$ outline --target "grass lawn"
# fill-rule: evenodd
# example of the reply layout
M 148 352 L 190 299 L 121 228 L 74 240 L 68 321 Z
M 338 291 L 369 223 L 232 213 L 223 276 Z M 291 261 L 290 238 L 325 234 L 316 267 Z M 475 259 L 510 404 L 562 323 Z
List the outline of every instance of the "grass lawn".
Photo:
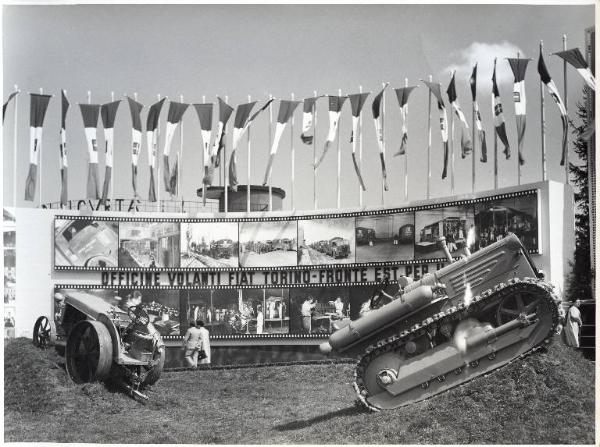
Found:
M 268 443 L 355 444 L 455 443 L 538 444 L 553 443 L 594 444 L 594 363 L 584 359 L 579 352 L 568 349 L 557 340 L 545 353 L 536 353 L 484 377 L 425 401 L 392 411 L 369 413 L 354 407 L 353 366 L 348 364 L 330 364 L 166 372 L 149 392 L 150 402 L 140 403 L 102 384 L 74 385 L 68 378 L 62 366 L 63 360 L 52 351 L 39 351 L 26 339 L 16 339 L 5 346 L 5 441 L 24 441 L 111 443 L 199 443 L 264 444 Z

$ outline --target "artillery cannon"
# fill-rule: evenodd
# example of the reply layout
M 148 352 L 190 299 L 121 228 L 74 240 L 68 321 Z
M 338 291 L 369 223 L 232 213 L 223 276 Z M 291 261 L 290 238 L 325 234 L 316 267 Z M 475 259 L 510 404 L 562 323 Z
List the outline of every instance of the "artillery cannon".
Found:
M 33 342 L 35 346 L 46 349 L 54 345 L 58 353 L 65 356 L 66 371 L 75 383 L 84 383 L 114 379 L 135 396 L 147 399 L 140 391 L 144 386 L 154 384 L 159 378 L 163 370 L 165 359 L 165 348 L 162 338 L 150 321 L 149 315 L 139 306 L 132 306 L 126 312 L 96 296 L 85 292 L 71 291 L 58 306 L 53 320 L 46 316 L 40 316 L 36 321 L 33 331 Z
M 554 334 L 561 317 L 560 301 L 553 291 L 553 286 L 543 281 L 543 273 L 537 270 L 524 247 L 516 236 L 510 235 L 500 241 L 454 262 L 438 271 L 425 275 L 421 280 L 405 285 L 391 301 L 336 330 L 320 348 L 325 354 L 332 351 L 360 358 L 356 367 L 354 387 L 361 403 L 371 410 L 392 409 L 428 398 L 500 367 L 533 350 Z M 384 294 L 385 290 L 377 290 L 378 295 Z

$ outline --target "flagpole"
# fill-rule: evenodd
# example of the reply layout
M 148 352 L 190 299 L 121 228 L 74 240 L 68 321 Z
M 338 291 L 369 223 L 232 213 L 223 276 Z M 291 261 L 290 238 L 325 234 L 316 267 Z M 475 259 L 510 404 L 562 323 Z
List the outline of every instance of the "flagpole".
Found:
M 223 152 L 223 166 L 224 188 L 224 210 L 226 216 L 228 213 L 228 188 L 229 176 L 227 166 L 226 145 L 224 145 Z M 228 97 L 226 94 L 226 103 L 228 103 Z
M 18 129 L 17 125 L 18 119 L 18 93 L 14 98 L 14 116 L 13 139 L 13 177 L 13 201 L 14 211 L 16 214 L 17 202 L 17 139 L 17 135 Z M 16 92 L 19 92 L 18 85 L 14 84 L 14 88 Z
M 472 139 L 473 143 L 472 158 L 472 192 L 475 193 L 476 175 L 476 161 L 475 163 L 476 156 L 476 152 L 477 142 L 476 144 L 475 117 L 476 113 L 475 106 L 475 101 L 472 101 Z
M 314 209 L 317 210 L 317 169 L 316 165 L 317 161 L 316 150 L 317 126 L 317 113 L 316 100 L 313 105 L 313 111 L 314 109 L 313 117 L 314 125 L 312 147 L 313 145 L 313 193 Z M 315 98 L 317 97 L 316 89 L 313 93 Z
M 295 160 L 294 137 L 294 117 L 292 113 L 290 125 L 291 124 L 290 130 L 291 138 L 291 209 L 295 211 L 294 197 L 295 175 Z M 294 93 L 291 93 L 291 100 L 294 101 Z
M 268 128 L 269 132 L 269 136 L 268 138 L 269 144 L 268 143 L 269 156 L 272 142 L 272 131 L 273 111 L 272 107 L 273 105 L 272 101 L 269 105 L 269 126 Z M 272 190 L 272 181 L 269 177 L 268 187 L 269 197 L 269 205 L 268 209 L 270 213 L 273 209 Z M 273 95 L 269 93 L 269 98 L 270 102 L 273 98 Z
M 42 165 L 43 158 L 42 153 L 42 148 L 40 144 L 39 151 L 39 169 L 40 173 L 39 188 L 39 201 L 40 199 L 39 205 L 41 209 L 42 206 L 42 202 L 43 204 L 42 197 L 42 172 L 43 174 Z M 43 88 L 40 87 L 39 90 L 40 95 L 44 94 L 43 93 Z
M 517 175 L 518 185 L 521 185 L 521 165 L 519 160 L 519 156 L 517 156 Z M 520 52 L 517 52 L 517 67 L 519 66 Z
M 113 147 L 113 155 L 112 153 L 113 159 L 113 167 L 111 167 L 112 173 L 111 171 L 110 188 L 111 192 L 110 197 L 110 204 L 109 209 L 113 210 L 114 198 L 114 179 L 115 175 L 114 168 L 115 165 L 114 160 L 114 144 Z M 114 102 L 114 91 L 111 91 L 111 102 Z
M 340 133 L 340 125 L 341 117 L 342 116 L 338 117 L 337 136 L 337 208 L 340 209 L 341 207 L 341 156 Z M 341 89 L 338 89 L 338 97 L 341 97 L 342 93 Z
M 362 152 L 363 148 L 362 129 L 362 112 L 359 116 L 359 129 L 358 133 L 359 141 L 359 166 L 362 172 Z M 363 191 L 359 181 L 358 190 L 359 188 L 359 207 L 363 207 Z M 361 84 L 359 87 L 359 93 L 362 94 L 363 90 Z
M 431 118 L 431 89 L 428 89 L 429 93 L 428 116 L 428 136 L 427 159 L 427 199 L 431 198 L 430 197 L 430 192 L 431 170 L 431 147 L 432 141 Z M 432 75 L 429 75 L 428 79 L 431 84 L 433 78 Z
M 138 97 L 137 92 L 134 92 L 134 99 L 137 103 Z M 141 153 L 141 140 L 140 142 L 140 148 L 138 148 Z M 137 192 L 134 196 L 134 198 L 137 198 Z M 88 103 L 90 102 L 90 98 L 88 98 Z M 90 92 L 87 93 L 90 94 Z M 139 157 L 138 160 L 139 162 Z M 132 174 L 133 176 L 133 173 Z
M 160 174 L 161 170 L 161 163 L 158 159 L 158 149 L 155 158 L 155 163 L 157 167 L 157 173 L 156 177 L 157 185 L 156 184 L 157 190 L 157 212 L 160 212 L 161 208 L 161 201 L 160 197 L 161 187 L 161 178 Z M 152 141 L 153 146 L 152 151 L 154 151 L 154 137 L 156 137 L 157 147 L 159 147 L 160 127 L 160 121 L 158 121 L 157 126 L 156 133 L 153 137 L 153 143 Z M 160 101 L 161 95 L 157 93 L 157 101 Z
M 177 184 L 176 182 L 177 188 L 176 194 L 177 198 L 182 197 L 180 189 L 180 183 L 183 155 L 183 116 L 180 120 L 180 144 L 178 160 L 177 165 Z M 180 93 L 180 103 L 183 103 L 184 96 Z
M 450 104 L 450 136 L 450 141 L 451 163 L 451 195 L 454 195 L 455 185 L 455 177 L 454 173 L 455 167 L 455 162 L 454 139 L 454 116 L 452 104 Z
M 543 83 L 540 78 L 540 96 L 541 118 L 541 139 L 542 161 L 542 180 L 546 182 L 546 159 L 545 136 L 545 101 L 544 96 Z M 540 40 L 539 49 L 540 47 L 540 55 L 543 51 L 543 42 L 544 41 Z
M 203 157 L 204 155 L 208 156 L 209 160 L 210 160 L 211 141 L 209 139 L 208 143 L 204 141 L 203 142 L 204 145 L 207 145 L 208 149 L 208 154 L 205 154 L 203 150 Z M 203 180 L 202 186 L 203 196 L 203 202 L 206 203 L 206 185 Z M 206 95 L 202 95 L 202 103 L 205 104 L 206 99 Z M 207 164 L 207 162 L 208 161 L 203 159 L 203 165 Z M 212 127 L 212 121 L 211 123 L 211 129 Z
M 494 130 L 494 189 L 498 189 L 498 166 L 497 135 L 496 130 Z
M 251 149 L 250 130 L 250 126 L 248 126 L 247 133 L 247 192 L 246 196 L 247 202 L 247 213 L 250 213 L 251 203 L 250 205 L 251 199 L 250 188 L 251 180 Z M 248 95 L 248 103 L 252 102 L 251 101 L 251 95 Z
M 568 116 L 568 107 L 567 84 L 567 62 L 563 58 L 563 95 L 564 101 L 563 99 L 565 109 L 567 112 L 567 118 Z M 565 184 L 568 185 L 569 183 L 569 173 L 568 144 L 567 149 L 565 153 Z M 567 49 L 567 37 L 564 33 L 562 38 L 563 44 L 563 50 L 566 51 Z
M 382 152 L 383 158 L 385 161 L 385 129 L 384 125 L 385 119 L 385 82 L 382 82 L 383 90 L 382 94 L 381 113 L 381 138 Z M 381 206 L 383 207 L 385 205 L 384 186 L 385 182 L 384 180 L 383 173 L 382 171 L 381 188 Z
M 407 151 L 404 158 L 405 177 L 404 182 L 404 192 L 405 202 L 408 202 L 408 151 Z M 408 78 L 405 78 L 404 86 L 406 90 L 407 87 L 408 89 Z M 408 107 L 406 103 L 405 107 L 406 107 L 405 119 L 409 118 L 408 117 Z M 406 126 L 406 123 L 403 124 Z

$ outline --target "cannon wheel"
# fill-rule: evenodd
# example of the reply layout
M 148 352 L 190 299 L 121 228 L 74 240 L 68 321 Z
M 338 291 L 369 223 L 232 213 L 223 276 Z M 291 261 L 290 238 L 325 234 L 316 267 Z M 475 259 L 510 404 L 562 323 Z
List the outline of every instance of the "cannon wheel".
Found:
M 144 381 L 144 385 L 152 385 L 157 382 L 161 375 L 164 367 L 165 359 L 165 347 L 159 351 L 161 352 L 156 351 L 154 357 L 159 356 L 158 362 L 148 373 Z
M 83 383 L 104 380 L 108 375 L 112 365 L 112 343 L 109 331 L 104 324 L 96 321 L 89 321 L 85 320 L 78 323 L 72 330 L 68 338 L 66 348 L 66 366 L 68 374 L 75 383 Z
M 33 334 L 33 340 L 34 346 L 42 349 L 46 349 L 53 345 L 56 340 L 56 328 L 54 322 L 50 321 L 49 317 L 44 316 L 40 316 L 36 321 L 34 325 Z

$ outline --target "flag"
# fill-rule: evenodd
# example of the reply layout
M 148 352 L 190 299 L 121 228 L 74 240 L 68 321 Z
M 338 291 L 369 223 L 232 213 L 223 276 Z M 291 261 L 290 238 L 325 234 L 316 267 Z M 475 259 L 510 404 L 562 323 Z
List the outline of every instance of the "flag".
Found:
M 37 168 L 39 162 L 42 145 L 42 135 L 44 118 L 51 96 L 51 95 L 34 94 L 30 93 L 30 164 L 25 186 L 25 200 L 30 201 L 34 200 L 36 188 Z
M 581 52 L 578 47 L 572 49 L 555 53 L 553 54 L 560 57 L 574 67 L 582 77 L 589 88 L 595 91 L 595 78 L 593 74 Z
M 375 97 L 372 104 L 372 112 L 374 120 L 375 130 L 379 149 L 383 180 L 384 182 L 384 190 L 387 191 L 388 190 L 386 166 L 385 165 L 384 143 L 383 132 L 383 126 L 381 110 L 381 105 L 384 93 L 389 83 L 385 83 L 383 89 Z
M 68 200 L 68 164 L 66 144 L 66 117 L 69 106 L 70 105 L 66 97 L 65 91 L 61 90 L 61 112 L 60 147 L 61 173 L 61 190 L 60 199 L 61 205 L 66 205 Z
M 342 107 L 344 103 L 347 98 L 346 96 L 329 96 L 329 117 L 330 125 L 326 141 L 324 146 L 323 151 L 319 159 L 315 165 L 315 169 L 320 165 L 330 147 L 335 140 L 337 130 Z
M 141 112 L 143 108 L 142 104 L 129 97 L 127 97 L 129 105 L 132 124 L 132 185 L 135 198 L 138 196 L 137 189 L 137 170 L 139 156 L 141 149 L 142 135 Z
M 148 112 L 146 125 L 147 147 L 148 158 L 150 173 L 149 191 L 148 200 L 151 202 L 157 202 L 155 173 L 158 148 L 158 137 L 157 132 L 160 113 L 166 98 L 162 98 L 151 106 Z
M 229 163 L 229 183 L 236 192 L 238 183 L 237 178 L 237 147 L 247 120 L 252 109 L 256 103 L 256 101 L 249 103 L 238 105 L 236 111 L 234 122 L 234 126 L 232 142 L 232 150 Z
M 84 125 L 88 151 L 89 158 L 87 182 L 87 186 L 86 190 L 88 198 L 95 199 L 99 199 L 100 197 L 99 189 L 98 168 L 97 130 L 98 120 L 100 109 L 100 105 L 96 104 L 79 104 Z
M 505 123 L 499 90 L 496 81 L 496 58 L 494 61 L 494 68 L 492 80 L 493 88 L 493 98 L 492 98 L 494 117 L 494 121 L 495 129 L 496 133 L 505 147 L 504 152 L 507 160 L 510 158 L 510 148 L 506 132 Z
M 542 81 L 546 86 L 550 94 L 556 103 L 560 111 L 563 129 L 562 142 L 562 155 L 560 165 L 564 166 L 567 152 L 568 120 L 566 108 L 560 96 L 557 88 L 554 82 L 551 78 L 544 61 L 541 48 L 538 63 L 538 72 Z
M 229 167 L 229 182 L 233 189 L 233 190 L 237 191 L 237 173 L 236 169 L 237 161 L 237 147 L 242 136 L 256 117 L 268 107 L 273 101 L 273 99 L 269 99 L 265 104 L 248 119 L 245 111 L 242 111 L 239 122 L 237 113 L 234 121 L 233 146 Z M 245 106 L 254 105 L 255 103 L 244 104 Z M 253 107 L 248 107 L 248 114 L 252 108 Z M 244 122 L 243 126 L 240 128 L 241 123 Z
M 263 183 L 263 187 L 265 185 L 270 181 L 272 172 L 272 166 L 274 159 L 274 157 L 278 149 L 279 142 L 288 121 L 289 121 L 300 101 L 280 100 L 279 110 L 274 138 L 271 148 L 268 162 Z
M 485 131 L 483 128 L 482 123 L 481 117 L 477 101 L 477 64 L 475 64 L 470 79 L 470 84 L 472 96 L 473 104 L 473 108 L 475 115 L 475 122 L 478 136 L 480 141 L 481 147 L 481 156 L 480 161 L 485 163 L 487 160 L 487 149 Z
M 313 97 L 305 98 L 303 102 L 303 111 L 302 128 L 301 139 L 304 144 L 311 145 L 314 139 L 314 135 L 309 135 L 310 130 L 313 126 L 314 115 L 315 111 L 316 100 L 322 96 Z
M 101 115 L 104 129 L 105 141 L 105 174 L 102 195 L 102 203 L 106 203 L 109 188 L 111 181 L 113 163 L 114 133 L 114 123 L 120 100 L 101 105 Z
M 402 133 L 401 144 L 399 150 L 393 155 L 395 156 L 402 155 L 406 154 L 407 146 L 407 141 L 408 137 L 407 132 L 407 115 L 408 111 L 407 104 L 409 96 L 413 89 L 417 87 L 412 86 L 408 87 L 399 88 L 395 89 L 396 94 L 401 111 L 402 123 L 402 127 L 401 131 Z
M 18 90 L 11 93 L 6 101 L 3 105 L 3 123 L 4 121 L 5 115 L 8 105 L 13 98 L 20 92 Z
M 172 142 L 175 131 L 178 125 L 182 119 L 183 115 L 187 109 L 188 104 L 171 101 L 169 107 L 167 119 L 165 141 L 163 149 L 163 162 L 164 168 L 163 177 L 166 191 L 173 195 L 177 195 L 177 181 L 178 157 L 176 157 L 175 164 L 172 171 L 169 168 L 169 156 Z
M 351 104 L 352 120 L 352 131 L 350 141 L 352 144 L 352 157 L 354 166 L 361 188 L 366 192 L 366 188 L 357 162 L 356 157 L 356 144 L 359 139 L 359 134 L 362 130 L 359 125 L 361 112 L 365 102 L 370 93 L 364 93 L 352 94 L 348 96 Z
M 529 60 L 530 59 L 512 58 L 507 58 L 514 76 L 514 82 L 513 95 L 515 106 L 515 111 L 518 139 L 518 154 L 519 164 L 524 165 L 523 149 L 524 137 L 526 126 L 526 111 L 525 74 Z
M 442 179 L 445 179 L 447 175 L 448 153 L 449 148 L 448 145 L 448 124 L 446 110 L 442 97 L 441 92 L 441 85 L 438 83 L 434 83 L 422 80 L 430 90 L 432 94 L 436 97 L 437 101 L 437 106 L 439 111 L 440 117 L 440 126 L 442 141 L 444 148 L 444 161 L 443 166 Z
M 454 72 L 446 92 L 448 96 L 451 107 L 454 112 L 459 119 L 461 130 L 461 157 L 464 158 L 473 151 L 473 145 L 470 135 L 469 127 L 464 114 L 461 109 L 457 98 L 455 84 L 455 72 Z
M 212 154 L 213 157 L 217 157 L 214 160 L 214 167 L 219 167 L 220 161 L 221 151 L 225 149 L 225 142 L 226 126 L 229 119 L 234 109 L 226 103 L 220 98 L 218 98 L 219 102 L 219 120 L 217 132 L 217 137 L 214 142 Z M 212 174 L 211 172 L 210 183 L 207 184 L 212 183 Z
M 205 103 L 203 104 L 194 104 L 194 107 L 197 113 L 199 119 L 203 144 L 203 155 L 204 179 L 208 179 L 214 160 L 211 151 L 211 144 L 213 113 L 213 103 Z M 202 201 L 205 201 L 204 196 Z

